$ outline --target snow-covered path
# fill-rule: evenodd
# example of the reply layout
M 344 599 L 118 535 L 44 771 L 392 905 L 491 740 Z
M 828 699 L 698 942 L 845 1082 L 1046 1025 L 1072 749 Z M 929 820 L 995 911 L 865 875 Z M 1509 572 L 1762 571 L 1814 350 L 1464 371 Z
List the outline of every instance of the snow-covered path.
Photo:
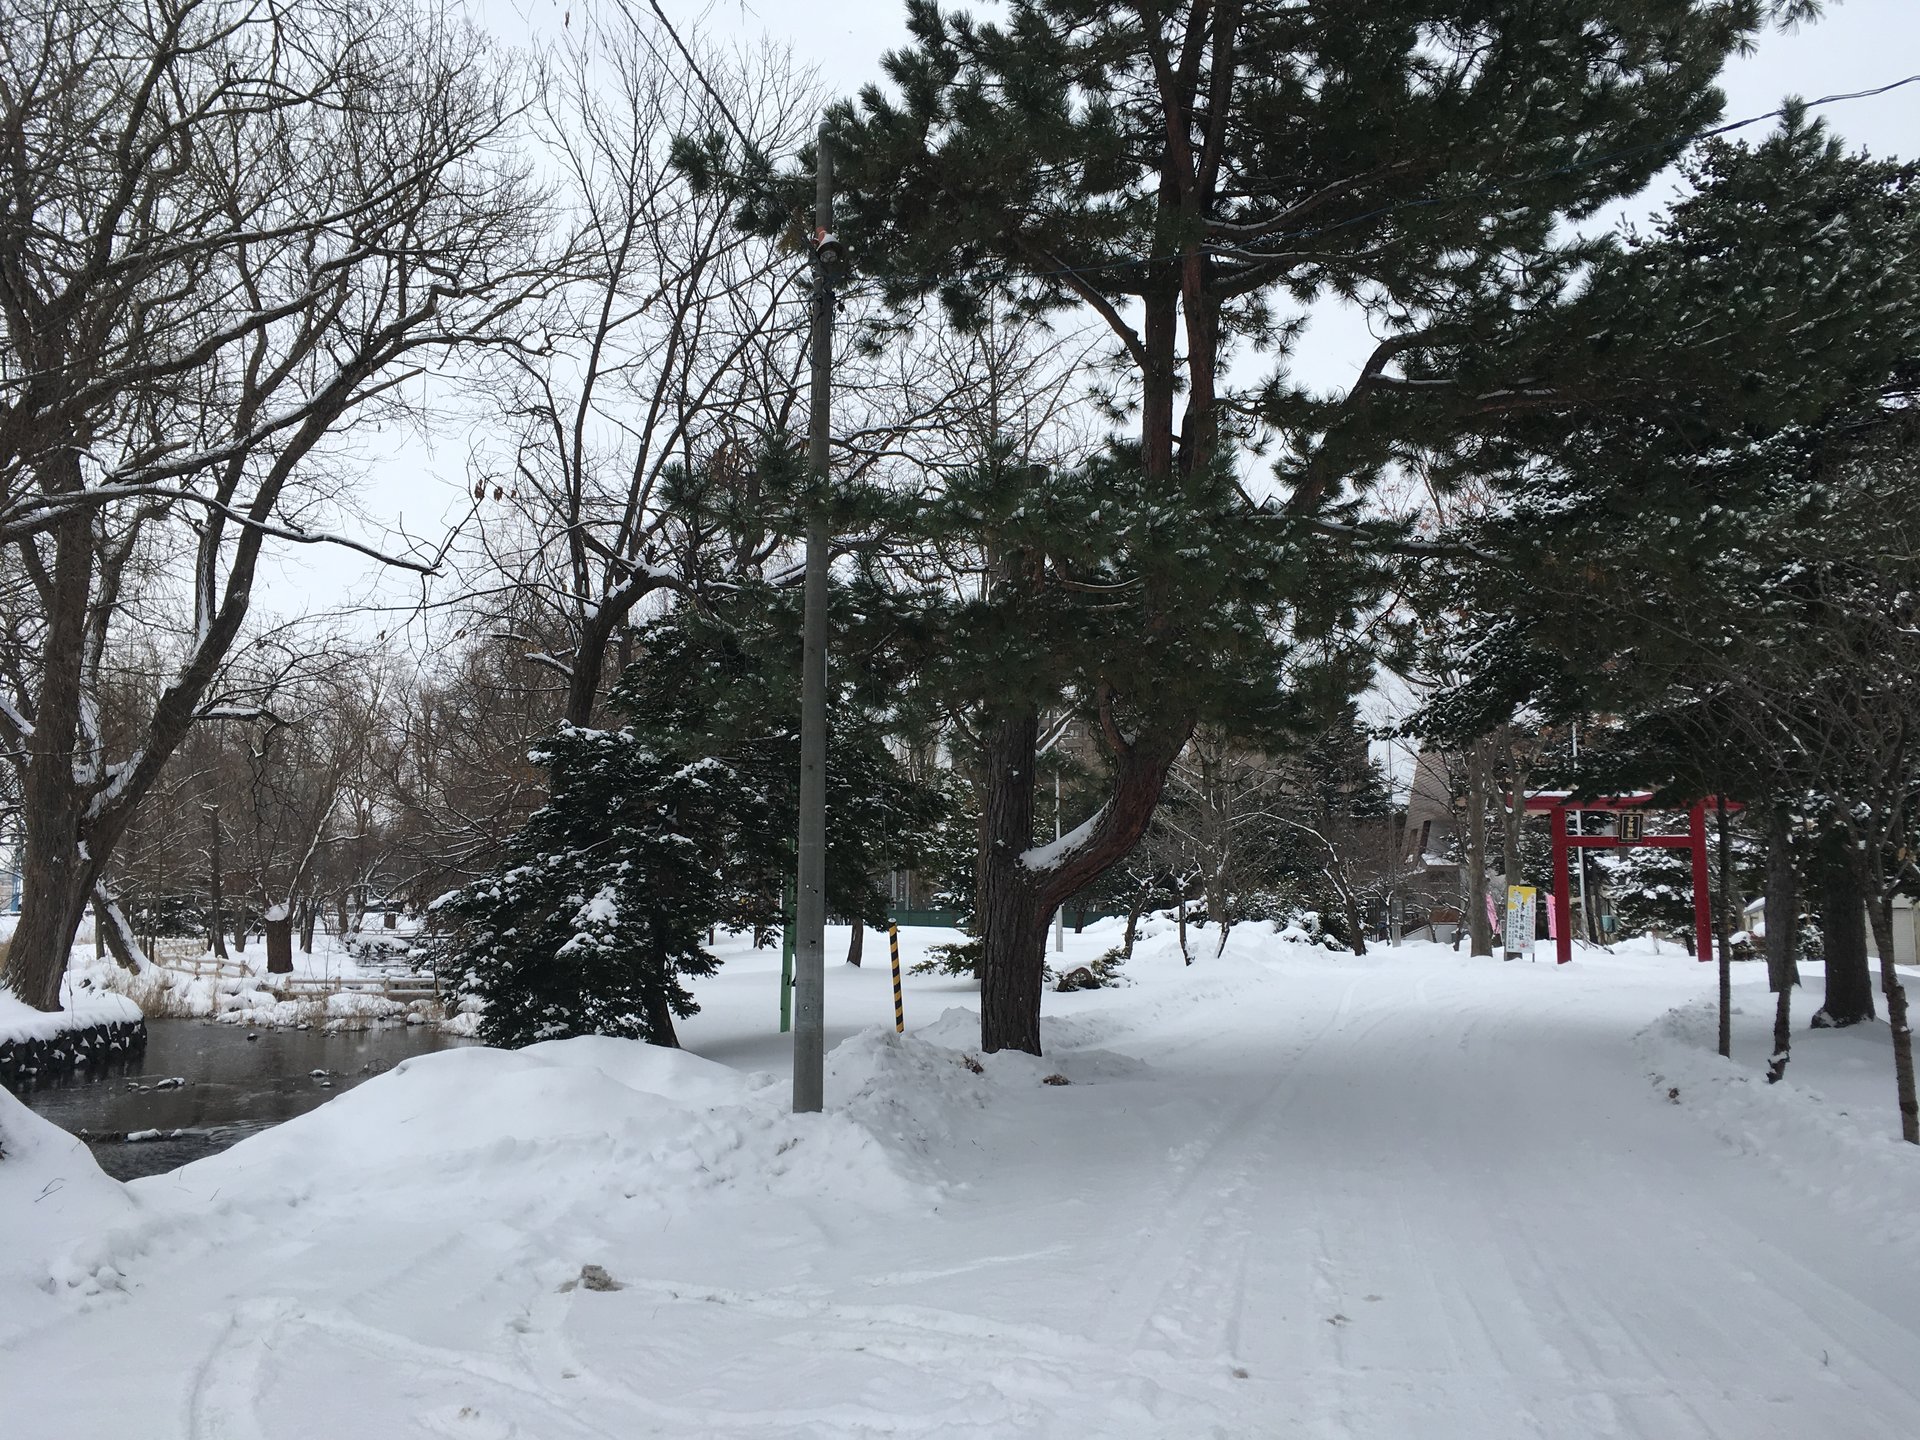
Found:
M 1472 960 L 1425 946 L 1355 960 L 1249 939 L 1187 971 L 1156 941 L 1129 967 L 1134 987 L 1049 999 L 1049 1056 L 967 1060 L 971 1015 L 949 1014 L 902 1043 L 868 1031 L 836 1051 L 825 1120 L 780 1117 L 782 1089 L 687 1059 L 592 1057 L 599 1069 L 513 1068 L 489 1051 L 428 1058 L 214 1160 L 133 1188 L 143 1215 L 99 1249 L 106 1286 L 77 1284 L 24 1334 L 0 1324 L 0 1394 L 34 1437 L 643 1436 L 996 1436 L 1625 1437 L 1826 1440 L 1920 1435 L 1920 1162 L 1889 1139 L 1890 1096 L 1842 1185 L 1792 1167 L 1796 1128 L 1771 1122 L 1806 1096 L 1731 1083 L 1722 1066 L 1636 1035 L 1710 986 L 1709 968 L 1669 957 L 1594 957 L 1564 969 Z M 761 958 L 740 956 L 714 985 L 688 1043 L 763 1064 Z M 834 970 L 840 1014 L 871 1004 L 885 973 Z M 908 992 L 916 1019 L 959 997 L 925 981 Z M 623 1289 L 564 1288 L 584 1263 L 602 1266 Z

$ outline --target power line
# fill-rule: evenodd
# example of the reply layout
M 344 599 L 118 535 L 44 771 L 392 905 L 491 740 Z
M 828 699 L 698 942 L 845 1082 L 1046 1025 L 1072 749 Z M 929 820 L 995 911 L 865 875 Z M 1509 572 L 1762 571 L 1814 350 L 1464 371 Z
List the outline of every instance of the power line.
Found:
M 1496 179 L 1476 189 L 1449 196 L 1421 196 L 1398 202 L 1330 224 L 1275 233 L 1274 239 L 1310 239 L 1409 208 L 1430 208 L 1493 195 L 1512 182 L 1531 183 L 1594 168 L 1617 161 L 1669 148 L 1677 154 L 1694 144 L 1788 115 L 1796 106 L 1781 106 L 1771 111 L 1699 130 L 1615 150 L 1544 170 Z M 1798 108 L 1807 109 L 1877 96 L 1920 82 L 1919 73 L 1873 88 L 1830 95 L 1802 103 Z

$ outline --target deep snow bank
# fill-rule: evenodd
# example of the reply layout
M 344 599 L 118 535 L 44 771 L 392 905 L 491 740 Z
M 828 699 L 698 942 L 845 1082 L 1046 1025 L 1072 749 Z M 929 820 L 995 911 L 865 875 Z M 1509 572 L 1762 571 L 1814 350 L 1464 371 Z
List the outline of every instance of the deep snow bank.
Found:
M 852 1114 L 790 1115 L 787 1082 L 765 1074 L 745 1074 L 685 1053 L 608 1037 L 580 1037 L 511 1051 L 475 1046 L 415 1057 L 305 1115 L 162 1178 L 171 1205 L 197 1197 L 244 1209 L 310 1202 L 356 1206 L 388 1204 L 387 1195 L 477 1197 L 493 1217 L 549 1207 L 563 1194 L 570 1206 L 639 1201 L 667 1209 L 736 1194 L 790 1196 L 826 1194 L 864 1205 L 909 1205 L 927 1200 L 932 1192 L 900 1147 L 887 1145 Z
M 8 1092 L 0 1089 L 0 1346 L 13 1334 L 33 1327 L 54 1303 L 118 1288 L 121 1276 L 98 1252 L 97 1242 L 108 1229 L 132 1217 L 135 1208 L 124 1187 L 102 1173 L 85 1144 L 32 1113 Z
M 1796 1032 L 1793 1059 L 1782 1081 L 1769 1086 L 1757 1064 L 1732 1063 L 1717 1054 L 1717 1002 L 1703 997 L 1669 1012 L 1635 1038 L 1652 1083 L 1735 1151 L 1758 1158 L 1785 1182 L 1857 1217 L 1877 1240 L 1920 1251 L 1920 1238 L 1911 1221 L 1913 1205 L 1920 1200 L 1920 1149 L 1899 1140 L 1891 1054 L 1877 1056 L 1877 1071 L 1857 1101 L 1829 1093 L 1812 1061 L 1820 1056 L 1818 1043 L 1885 1040 L 1884 1027 L 1861 1027 L 1859 1034 Z M 1736 1007 L 1736 1059 L 1761 1056 L 1753 1038 L 1739 1033 L 1741 1011 Z

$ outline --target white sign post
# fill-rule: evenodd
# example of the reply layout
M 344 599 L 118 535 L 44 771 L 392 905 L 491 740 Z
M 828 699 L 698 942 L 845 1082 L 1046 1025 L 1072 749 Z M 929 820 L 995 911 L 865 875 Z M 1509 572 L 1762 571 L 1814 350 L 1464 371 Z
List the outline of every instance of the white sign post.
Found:
M 1533 886 L 1513 885 L 1508 887 L 1504 945 L 1507 959 L 1524 957 L 1530 960 L 1534 959 L 1537 891 Z

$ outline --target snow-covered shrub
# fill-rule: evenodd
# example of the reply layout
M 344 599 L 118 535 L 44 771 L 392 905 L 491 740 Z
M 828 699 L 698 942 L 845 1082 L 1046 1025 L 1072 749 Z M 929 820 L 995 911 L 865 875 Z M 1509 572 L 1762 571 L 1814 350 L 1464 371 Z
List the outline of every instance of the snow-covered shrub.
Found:
M 1341 939 L 1326 930 L 1319 912 L 1311 910 L 1296 910 L 1274 921 L 1274 930 L 1280 939 L 1294 943 L 1315 945 L 1334 950 L 1344 950 L 1348 947 Z

